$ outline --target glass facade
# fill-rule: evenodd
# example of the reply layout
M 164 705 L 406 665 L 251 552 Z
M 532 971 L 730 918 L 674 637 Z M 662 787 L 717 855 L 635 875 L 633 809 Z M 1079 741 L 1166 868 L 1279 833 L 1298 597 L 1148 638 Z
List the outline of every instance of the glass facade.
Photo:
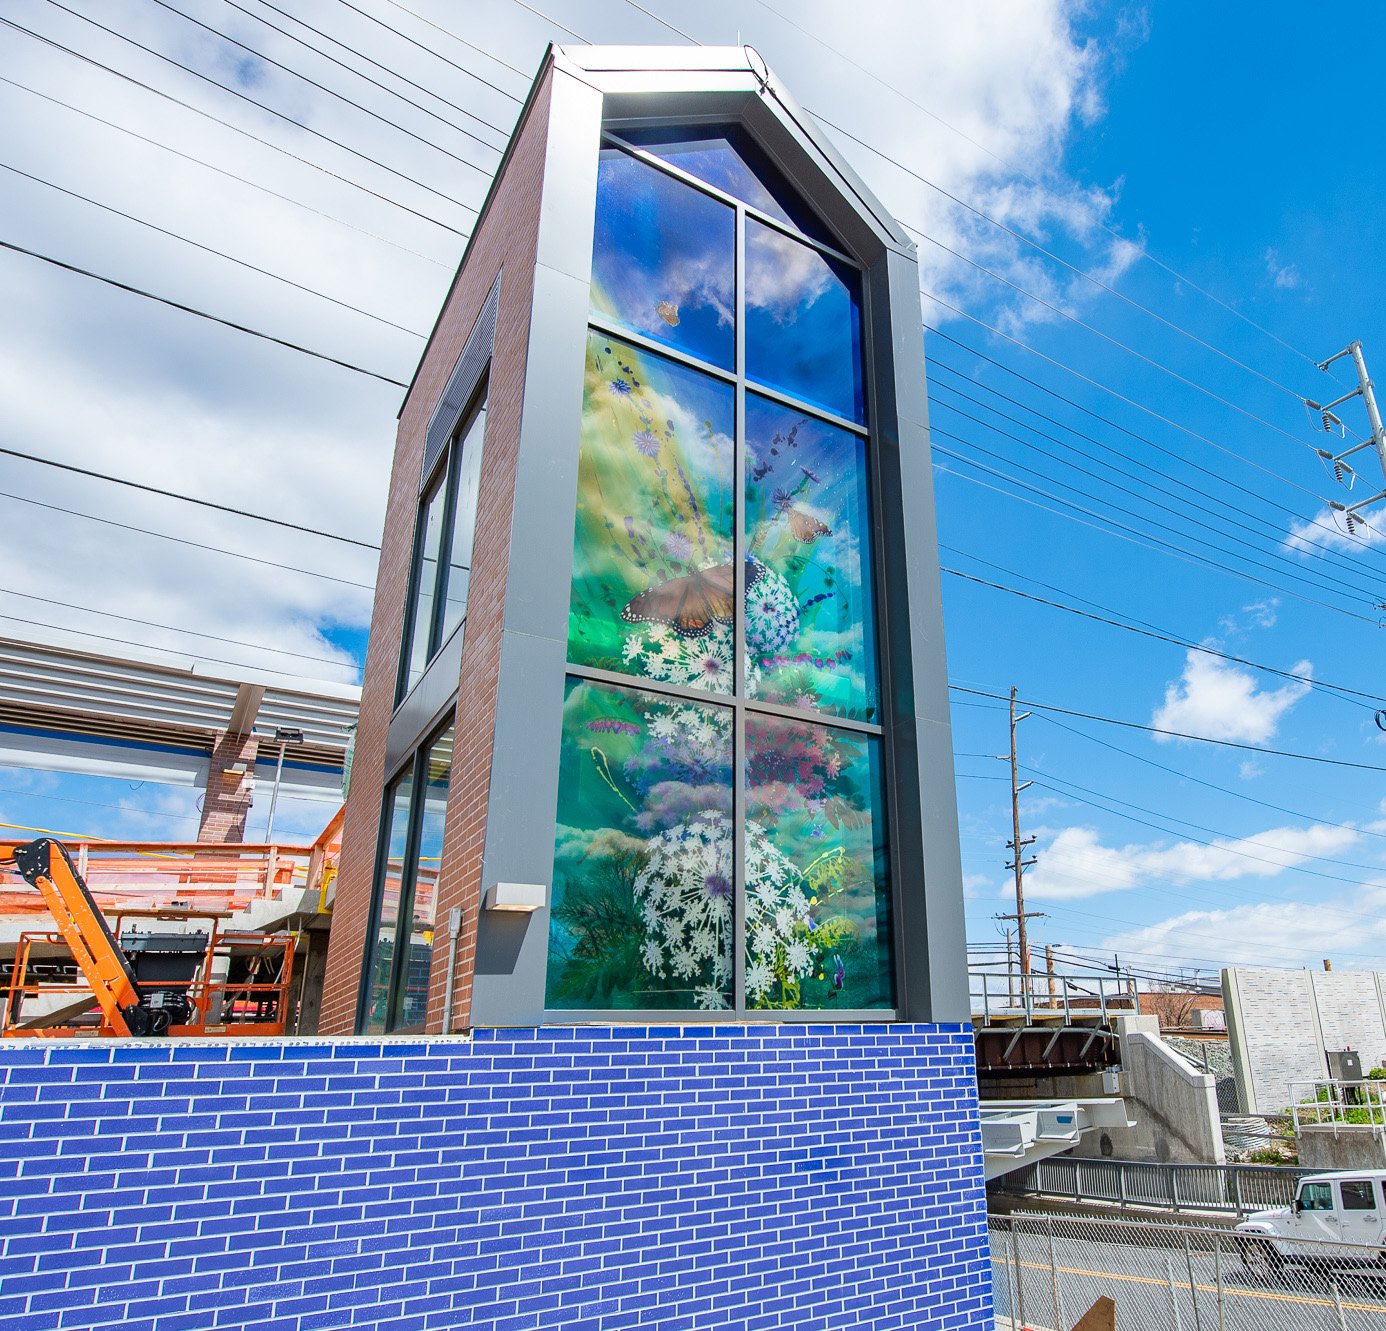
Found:
M 382 852 L 373 900 L 371 938 L 358 1024 L 360 1034 L 377 1034 L 423 1028 L 436 920 L 436 897 L 452 763 L 453 731 L 451 725 L 421 747 L 387 789 L 382 827 Z
M 604 145 L 599 166 L 591 306 L 582 419 L 547 986 L 548 1008 L 859 1012 L 894 1008 L 891 902 L 885 809 L 861 273 L 741 130 L 632 130 Z
M 435 469 L 422 495 L 416 524 L 414 555 L 396 695 L 398 702 L 418 683 L 428 665 L 465 619 L 486 419 L 485 392 L 469 412 Z

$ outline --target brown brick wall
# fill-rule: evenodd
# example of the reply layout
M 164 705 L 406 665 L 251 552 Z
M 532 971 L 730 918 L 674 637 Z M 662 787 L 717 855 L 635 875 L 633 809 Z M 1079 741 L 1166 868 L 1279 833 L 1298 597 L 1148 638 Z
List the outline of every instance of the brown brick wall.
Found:
M 212 843 L 244 842 L 247 819 L 252 801 L 258 742 L 254 735 L 219 732 L 216 737 L 209 763 L 207 782 L 204 791 L 198 841 Z M 245 768 L 245 773 L 232 772 L 232 768 L 239 765 Z
M 540 199 L 547 134 L 549 89 L 547 81 L 536 94 L 486 215 L 479 221 L 467 261 L 449 297 L 400 420 L 384 528 L 349 799 L 346 813 L 319 1030 L 330 1035 L 352 1031 L 364 954 L 383 789 L 386 739 L 393 705 L 425 432 L 434 408 L 499 271 L 503 271 L 490 382 L 484 454 L 457 709 L 458 721 L 435 916 L 436 926 L 427 1029 L 440 1030 L 445 982 L 448 910 L 463 907 L 454 990 L 454 1030 L 468 1025 L 502 625 Z

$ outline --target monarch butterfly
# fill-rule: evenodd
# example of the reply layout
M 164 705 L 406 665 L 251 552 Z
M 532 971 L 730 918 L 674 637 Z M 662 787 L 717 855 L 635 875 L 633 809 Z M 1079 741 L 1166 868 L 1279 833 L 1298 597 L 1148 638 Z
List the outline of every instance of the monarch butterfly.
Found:
M 832 530 L 818 518 L 796 507 L 787 507 L 785 511 L 793 538 L 804 544 L 812 544 L 819 536 L 832 535 Z
M 656 311 L 662 320 L 671 327 L 678 326 L 680 322 L 677 306 L 668 300 L 661 300 L 656 307 Z
M 698 638 L 709 634 L 714 623 L 730 623 L 735 616 L 735 565 L 729 562 L 699 572 L 674 578 L 640 593 L 622 609 L 621 618 L 628 623 L 660 623 L 669 625 L 682 638 Z M 745 584 L 748 591 L 761 579 L 763 566 L 749 558 L 745 565 Z

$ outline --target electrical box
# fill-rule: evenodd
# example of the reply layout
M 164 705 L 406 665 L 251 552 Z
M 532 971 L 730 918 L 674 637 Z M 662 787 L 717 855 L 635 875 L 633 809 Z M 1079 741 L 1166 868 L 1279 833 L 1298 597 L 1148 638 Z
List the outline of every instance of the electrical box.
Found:
M 1359 1081 L 1363 1079 L 1363 1075 L 1360 1052 L 1352 1049 L 1342 1051 L 1326 1051 L 1329 1074 L 1334 1081 Z

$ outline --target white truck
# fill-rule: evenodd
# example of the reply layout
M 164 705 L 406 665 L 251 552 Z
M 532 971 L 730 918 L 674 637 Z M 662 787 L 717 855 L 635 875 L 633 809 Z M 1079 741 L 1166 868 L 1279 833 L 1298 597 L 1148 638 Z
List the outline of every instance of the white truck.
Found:
M 1305 1176 L 1300 1180 L 1291 1206 L 1254 1213 L 1235 1226 L 1244 1263 L 1251 1269 L 1266 1273 L 1290 1262 L 1326 1261 L 1335 1265 L 1386 1260 L 1386 1171 L 1342 1171 Z

